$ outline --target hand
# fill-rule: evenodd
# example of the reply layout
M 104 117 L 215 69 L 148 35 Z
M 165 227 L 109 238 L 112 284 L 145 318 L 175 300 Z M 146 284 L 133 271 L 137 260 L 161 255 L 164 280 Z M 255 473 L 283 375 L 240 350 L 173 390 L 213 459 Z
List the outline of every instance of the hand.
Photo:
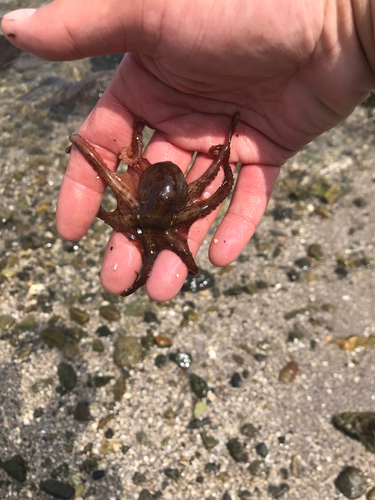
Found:
M 238 110 L 242 116 L 237 131 L 239 137 L 233 139 L 231 161 L 242 163 L 230 206 L 211 243 L 209 254 L 214 265 L 222 266 L 230 263 L 238 256 L 251 237 L 267 205 L 281 165 L 314 138 L 346 117 L 374 86 L 375 76 L 365 52 L 366 44 L 357 38 L 359 10 L 353 13 L 353 2 L 346 0 L 315 0 L 300 2 L 293 0 L 231 0 L 147 0 L 136 2 L 125 0 L 57 0 L 35 11 L 28 9 L 7 14 L 2 20 L 2 29 L 12 43 L 41 57 L 52 60 L 69 60 L 117 52 L 127 52 L 111 84 L 78 132 L 96 146 L 111 168 L 117 168 L 120 147 L 130 141 L 134 116 L 142 116 L 156 131 L 145 155 L 152 162 L 170 160 L 186 170 L 194 151 L 207 152 L 211 145 L 223 142 L 232 115 Z M 83 236 L 96 216 L 104 190 L 91 166 L 73 149 L 60 192 L 57 213 L 57 228 L 63 238 L 74 240 Z M 131 285 L 141 265 L 140 252 L 121 234 L 113 232 L 108 245 L 115 249 L 106 252 L 101 277 L 103 285 L 111 293 L 119 293 Z M 175 254 L 165 250 L 159 255 L 146 286 L 147 293 L 155 300 L 166 300 L 178 293 L 186 275 L 186 267 Z M 194 224 L 189 234 L 190 249 L 194 255 L 217 214 L 217 210 Z M 197 178 L 210 162 L 206 156 L 200 156 L 188 179 Z M 121 263 L 114 274 L 114 262 Z

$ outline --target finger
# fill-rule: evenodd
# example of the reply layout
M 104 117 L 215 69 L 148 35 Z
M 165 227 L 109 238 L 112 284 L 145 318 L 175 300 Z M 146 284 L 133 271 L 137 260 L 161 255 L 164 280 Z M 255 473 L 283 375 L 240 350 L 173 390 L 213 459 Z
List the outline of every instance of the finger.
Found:
M 238 177 L 230 205 L 224 218 L 214 235 L 210 245 L 209 256 L 212 263 L 217 266 L 223 266 L 227 265 L 237 258 L 252 236 L 266 208 L 281 167 L 260 165 L 242 165 Z
M 135 33 L 140 25 L 138 2 L 122 2 L 95 0 L 56 0 L 38 9 L 20 9 L 9 13 L 4 16 L 1 25 L 4 33 L 13 44 L 42 58 L 52 60 L 72 60 L 91 56 L 132 50 L 133 40 L 138 38 Z

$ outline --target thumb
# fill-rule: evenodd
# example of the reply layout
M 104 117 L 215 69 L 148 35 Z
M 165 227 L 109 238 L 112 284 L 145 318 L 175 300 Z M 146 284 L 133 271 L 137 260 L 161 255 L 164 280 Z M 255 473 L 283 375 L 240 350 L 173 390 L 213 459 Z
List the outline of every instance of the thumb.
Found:
M 1 27 L 8 40 L 18 47 L 47 60 L 72 60 L 91 56 L 130 51 L 147 51 L 146 44 L 147 34 L 142 30 L 142 39 L 140 32 L 142 9 L 138 6 L 143 3 L 130 0 L 56 0 L 51 3 L 36 9 L 20 9 L 6 14 L 2 19 Z

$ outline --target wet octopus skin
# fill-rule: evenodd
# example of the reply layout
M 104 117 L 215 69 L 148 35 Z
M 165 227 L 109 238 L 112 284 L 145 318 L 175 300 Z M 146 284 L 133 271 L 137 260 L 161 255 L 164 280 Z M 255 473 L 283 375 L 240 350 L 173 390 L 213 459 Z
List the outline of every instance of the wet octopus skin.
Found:
M 146 124 L 142 118 L 136 118 L 133 125 L 132 145 L 121 149 L 120 159 L 129 166 L 124 174 L 116 174 L 110 170 L 96 149 L 79 134 L 73 134 L 68 138 L 112 190 L 117 200 L 117 208 L 111 213 L 100 207 L 97 216 L 115 230 L 122 233 L 131 241 L 135 243 L 141 254 L 143 263 L 141 271 L 132 286 L 122 292 L 121 296 L 128 296 L 145 284 L 158 254 L 165 248 L 175 252 L 187 266 L 189 274 L 197 275 L 198 268 L 188 247 L 187 239 L 190 226 L 198 219 L 206 216 L 220 204 L 229 195 L 234 182 L 232 170 L 229 164 L 231 140 L 239 120 L 239 113 L 235 113 L 232 119 L 228 136 L 225 144 L 212 146 L 208 152 L 214 159 L 206 171 L 196 180 L 188 184 L 180 168 L 173 163 L 168 161 L 151 164 L 143 155 L 143 147 L 142 132 Z M 199 198 L 218 173 L 222 165 L 224 173 L 224 180 L 214 193 L 207 199 Z

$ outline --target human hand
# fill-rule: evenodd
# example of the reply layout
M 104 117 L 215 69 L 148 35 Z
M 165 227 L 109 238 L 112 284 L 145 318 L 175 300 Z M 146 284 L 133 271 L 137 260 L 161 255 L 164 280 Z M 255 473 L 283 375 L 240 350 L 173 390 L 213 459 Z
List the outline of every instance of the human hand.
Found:
M 156 131 L 145 155 L 151 163 L 169 159 L 186 171 L 194 151 L 207 153 L 211 145 L 223 143 L 231 116 L 239 110 L 242 119 L 232 143 L 231 162 L 242 164 L 229 208 L 211 243 L 209 254 L 214 265 L 225 266 L 237 257 L 252 235 L 265 209 L 282 163 L 314 138 L 346 117 L 374 86 L 375 76 L 365 52 L 367 45 L 357 38 L 358 9 L 354 14 L 351 6 L 357 2 L 318 0 L 303 2 L 273 0 L 269 2 L 237 0 L 196 1 L 156 0 L 133 2 L 121 0 L 93 1 L 57 0 L 37 10 L 22 10 L 6 15 L 2 22 L 3 31 L 12 43 L 41 57 L 53 60 L 69 60 L 116 52 L 127 52 L 112 82 L 78 132 L 97 148 L 112 169 L 117 167 L 120 147 L 130 142 L 134 117 L 141 115 Z M 57 210 L 57 227 L 62 237 L 73 240 L 83 236 L 96 216 L 105 188 L 91 167 L 77 151 L 73 149 L 61 189 Z M 121 233 L 113 233 L 108 244 L 101 275 L 103 286 L 112 293 L 120 293 L 134 282 L 134 272 L 142 266 L 138 250 Z M 159 255 L 146 286 L 147 293 L 155 300 L 167 300 L 178 292 L 186 275 L 186 267 L 175 254 L 165 251 Z M 189 234 L 189 245 L 194 256 L 217 214 L 217 210 L 193 225 Z M 197 178 L 211 161 L 206 155 L 200 155 L 187 180 Z M 114 262 L 121 263 L 114 273 Z

